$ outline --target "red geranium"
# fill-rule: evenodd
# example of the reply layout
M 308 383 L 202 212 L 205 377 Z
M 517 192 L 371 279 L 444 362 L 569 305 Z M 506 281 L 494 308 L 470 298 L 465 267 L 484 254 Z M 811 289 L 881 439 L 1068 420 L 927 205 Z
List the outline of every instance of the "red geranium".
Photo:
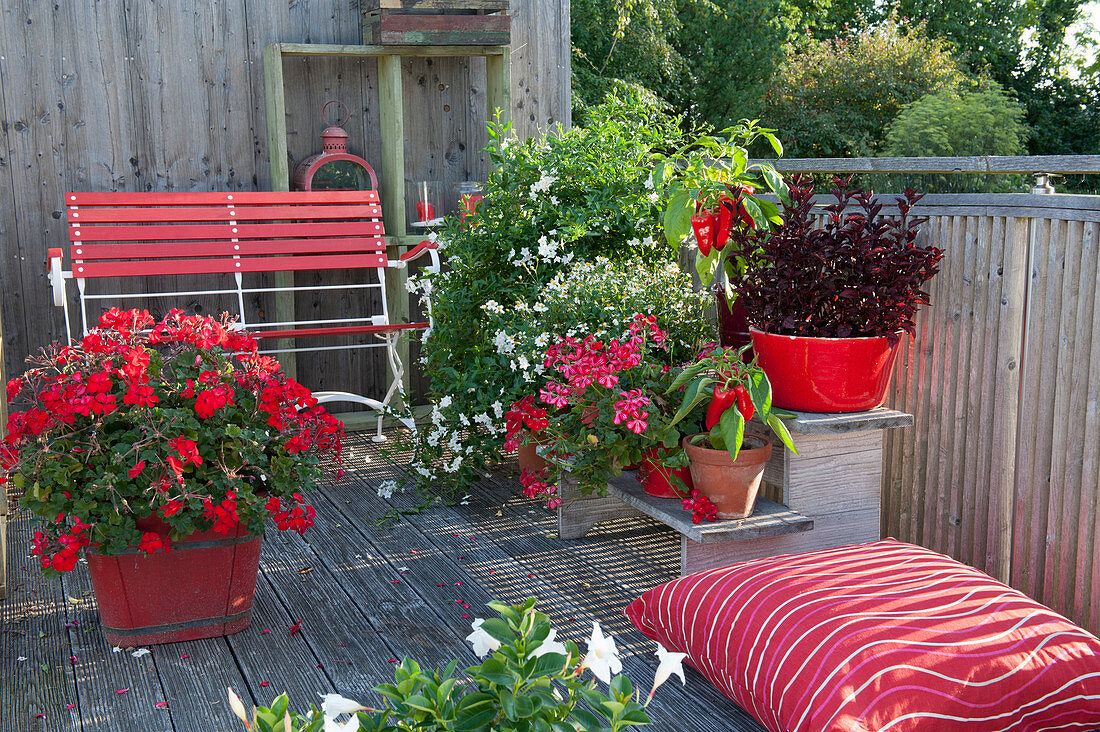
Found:
M 134 546 L 147 553 L 170 550 L 171 539 L 202 531 L 232 532 L 242 525 L 250 533 L 259 533 L 269 513 L 281 530 L 305 531 L 315 515 L 300 495 L 323 479 L 320 458 L 331 453 L 338 466 L 343 426 L 318 405 L 309 390 L 284 375 L 275 360 L 258 353 L 254 339 L 225 316 L 218 320 L 173 311 L 158 323 L 145 311 L 112 309 L 101 317 L 98 327 L 70 345 L 56 345 L 28 361 L 32 368 L 6 385 L 13 409 L 0 450 L 0 481 L 23 493 L 21 503 L 46 520 L 35 536 L 32 549 L 44 571 L 71 571 L 83 547 L 94 544 L 101 553 L 112 555 Z M 136 522 L 154 513 L 172 528 L 169 536 L 139 529 Z

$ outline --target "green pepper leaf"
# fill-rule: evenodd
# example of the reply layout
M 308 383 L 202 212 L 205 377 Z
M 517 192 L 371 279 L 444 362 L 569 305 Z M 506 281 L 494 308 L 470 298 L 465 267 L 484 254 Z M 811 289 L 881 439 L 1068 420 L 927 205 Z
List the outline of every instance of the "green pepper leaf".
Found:
M 789 432 L 782 420 L 774 410 L 767 418 L 767 423 L 788 449 L 790 449 L 795 455 L 799 454 L 794 445 L 793 441 Z
M 732 459 L 736 460 L 743 440 L 745 420 L 738 409 L 726 409 L 722 415 L 717 426 L 720 430 L 727 449 Z

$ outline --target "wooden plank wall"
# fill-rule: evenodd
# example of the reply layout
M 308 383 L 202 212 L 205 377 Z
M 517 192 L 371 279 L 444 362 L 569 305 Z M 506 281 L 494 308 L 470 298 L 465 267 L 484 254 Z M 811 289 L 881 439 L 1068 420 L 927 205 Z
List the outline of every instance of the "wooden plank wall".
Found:
M 65 245 L 62 198 L 65 190 L 192 190 L 263 189 L 269 187 L 262 49 L 273 42 L 359 43 L 359 0 L 200 2 L 196 0 L 124 0 L 112 3 L 77 0 L 65 3 L 15 2 L 0 5 L 0 311 L 8 373 L 20 373 L 24 356 L 64 334 L 60 310 L 52 305 L 44 274 L 46 248 Z M 452 189 L 458 181 L 483 179 L 487 172 L 483 109 L 486 83 L 484 59 L 406 60 L 406 171 L 409 180 L 440 180 Z M 569 0 L 513 0 L 512 114 L 517 132 L 525 137 L 570 121 Z M 319 149 L 322 103 L 337 97 L 350 107 L 349 148 L 377 167 L 380 160 L 377 72 L 374 60 L 287 59 L 287 133 L 291 166 Z M 368 392 L 383 381 L 381 359 L 361 352 L 304 357 L 299 373 L 317 389 L 328 374 L 355 378 L 341 385 Z M 318 303 L 316 299 L 298 303 L 302 309 L 340 310 L 341 302 Z M 266 309 L 272 305 L 259 298 L 250 307 Z M 217 307 L 198 298 L 195 304 L 209 311 Z M 382 185 L 406 186 L 406 181 L 381 181 Z
M 1100 283 L 1100 202 L 1096 197 L 1015 195 L 927 196 L 923 213 L 932 215 L 922 234 L 946 250 L 941 273 L 931 283 L 932 306 L 920 313 L 915 340 L 902 343 L 888 405 L 915 414 L 915 427 L 889 433 L 884 450 L 883 533 L 951 555 L 1015 586 L 1094 631 L 1100 630 L 1100 563 L 1093 560 L 1100 548 L 1097 513 L 1100 490 L 1100 307 L 1096 307 Z

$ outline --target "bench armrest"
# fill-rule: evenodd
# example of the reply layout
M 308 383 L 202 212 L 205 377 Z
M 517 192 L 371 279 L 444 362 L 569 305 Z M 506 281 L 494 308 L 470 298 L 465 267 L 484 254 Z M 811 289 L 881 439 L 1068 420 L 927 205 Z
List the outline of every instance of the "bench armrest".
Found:
M 65 302 L 65 296 L 64 275 L 62 269 L 62 264 L 63 250 L 60 248 L 49 248 L 47 254 L 48 258 L 47 267 L 47 274 L 49 282 L 53 292 L 53 297 L 54 305 L 60 307 L 64 306 Z
M 431 264 L 425 268 L 432 273 L 438 273 L 440 268 L 440 262 L 438 254 L 438 246 L 436 242 L 427 240 L 421 242 L 409 251 L 399 257 L 402 262 L 407 262 L 420 257 L 427 253 L 431 259 Z

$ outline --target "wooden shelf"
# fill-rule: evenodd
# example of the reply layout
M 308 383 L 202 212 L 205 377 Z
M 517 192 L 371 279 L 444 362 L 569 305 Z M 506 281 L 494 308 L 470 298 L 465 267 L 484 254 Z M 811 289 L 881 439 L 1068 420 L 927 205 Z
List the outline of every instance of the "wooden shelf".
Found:
M 762 497 L 758 497 L 752 515 L 744 519 L 724 520 L 694 524 L 690 512 L 683 509 L 679 500 L 651 496 L 645 493 L 642 486 L 637 480 L 635 471 L 627 471 L 608 482 L 608 494 L 674 529 L 685 537 L 701 544 L 715 544 L 764 538 L 813 530 L 814 520 Z

